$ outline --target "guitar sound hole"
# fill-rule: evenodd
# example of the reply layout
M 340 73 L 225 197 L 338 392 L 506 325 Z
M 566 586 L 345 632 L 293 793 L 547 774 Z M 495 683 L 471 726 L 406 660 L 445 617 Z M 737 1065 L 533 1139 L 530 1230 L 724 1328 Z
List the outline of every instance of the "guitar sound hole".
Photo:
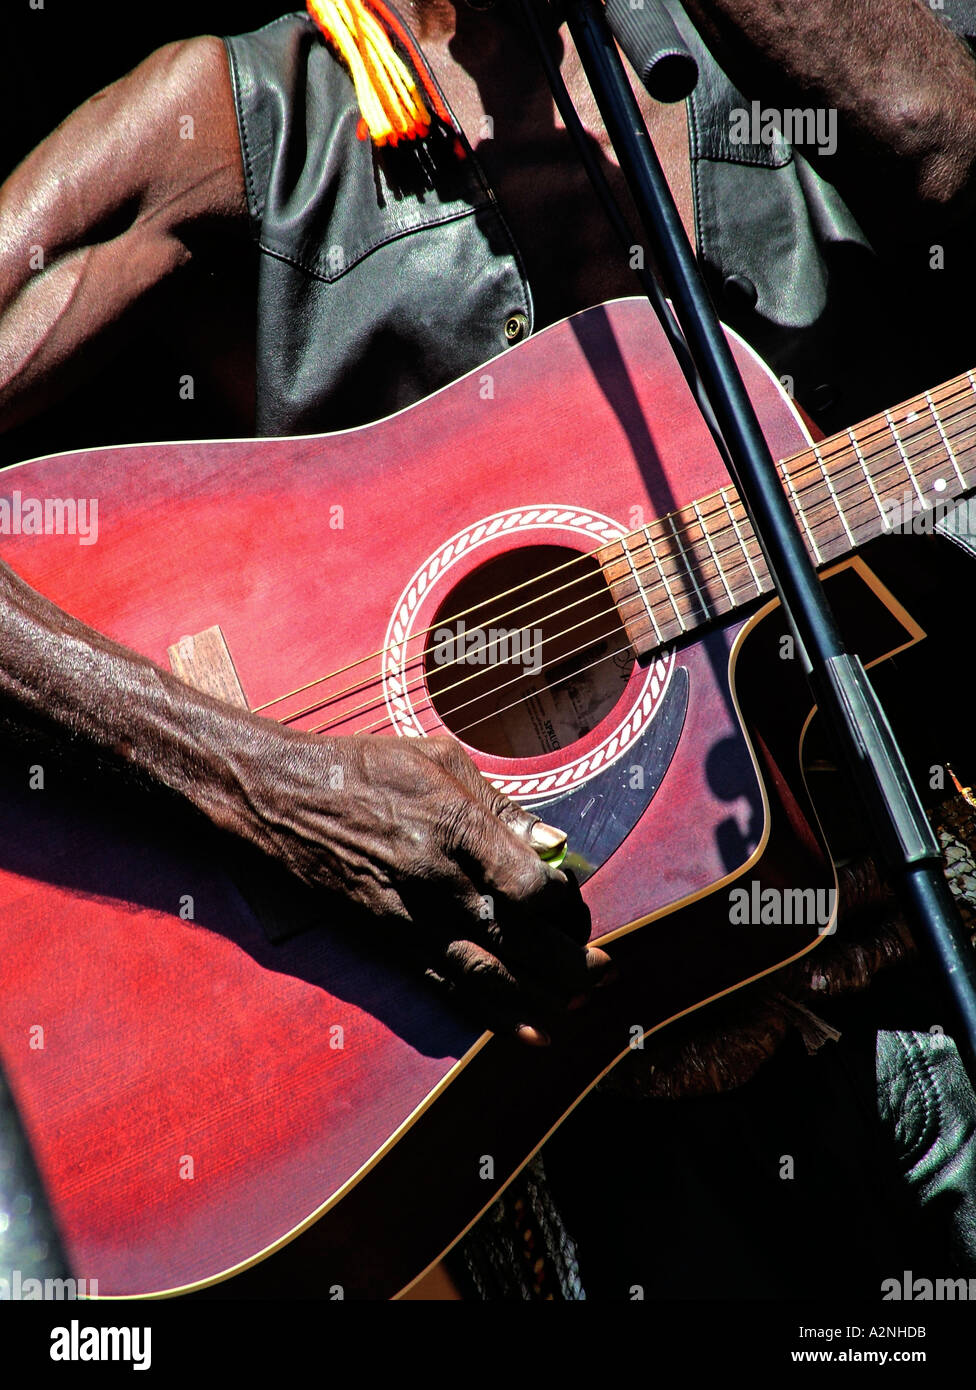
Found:
M 427 644 L 426 677 L 433 706 L 449 730 L 482 752 L 505 757 L 531 757 L 565 748 L 590 731 L 618 702 L 634 668 L 634 654 L 597 561 L 557 545 L 516 548 L 485 563 L 457 584 L 442 603 Z

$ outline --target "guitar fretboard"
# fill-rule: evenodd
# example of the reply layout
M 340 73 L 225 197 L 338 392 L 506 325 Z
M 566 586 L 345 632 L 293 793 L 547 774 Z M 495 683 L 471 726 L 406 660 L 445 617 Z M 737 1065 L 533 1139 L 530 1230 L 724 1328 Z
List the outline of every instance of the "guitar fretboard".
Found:
M 976 487 L 976 377 L 972 371 L 793 455 L 778 464 L 785 489 L 812 560 L 820 569 L 895 528 L 922 529 L 917 519 L 955 501 Z M 733 485 L 671 512 L 601 551 L 601 563 L 619 612 L 639 652 L 666 644 L 771 592 L 774 587 L 746 511 Z

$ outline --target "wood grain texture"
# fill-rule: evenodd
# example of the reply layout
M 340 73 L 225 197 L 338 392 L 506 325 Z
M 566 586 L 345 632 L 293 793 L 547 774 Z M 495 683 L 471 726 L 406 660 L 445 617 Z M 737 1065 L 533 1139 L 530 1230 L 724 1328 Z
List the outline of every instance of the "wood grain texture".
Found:
M 249 706 L 225 639 L 218 624 L 200 633 L 186 636 L 168 648 L 169 665 L 173 672 L 188 684 L 207 694 L 248 711 Z
M 187 818 L 155 816 L 149 804 L 100 801 L 66 786 L 32 794 L 20 767 L 0 771 L 0 1050 L 34 1140 L 76 1275 L 98 1279 L 103 1294 L 157 1293 L 224 1277 L 333 1205 L 300 1242 L 217 1292 L 318 1293 L 342 1283 L 348 1297 L 388 1298 L 429 1264 L 484 1205 L 633 1035 L 806 949 L 809 930 L 728 929 L 727 913 L 706 899 L 613 941 L 626 978 L 542 1055 L 495 1038 L 479 1048 L 479 1029 L 345 928 L 335 905 L 323 902 L 317 929 L 274 944 L 237 886 L 220 844 Z M 725 482 L 712 445 L 644 302 L 622 301 L 555 326 L 493 363 L 494 400 L 481 399 L 478 373 L 390 420 L 339 436 L 144 446 L 40 459 L 4 475 L 2 485 L 36 496 L 98 495 L 100 540 L 82 548 L 73 536 L 5 537 L 4 556 L 28 581 L 67 610 L 162 664 L 181 635 L 220 627 L 253 707 L 384 646 L 409 580 L 452 538 L 505 511 L 588 510 L 626 524 L 634 506 L 654 517 Z M 684 732 L 663 784 L 640 823 L 585 887 L 597 939 L 665 911 L 740 870 L 767 829 L 783 881 L 830 881 L 815 835 L 795 838 L 808 813 L 776 772 L 768 801 L 789 842 L 770 823 L 730 690 L 728 664 L 739 622 L 681 651 L 691 690 Z M 513 544 L 567 544 L 565 528 L 545 523 L 517 534 L 503 529 L 451 556 L 446 576 L 418 595 L 416 624 L 423 628 L 455 581 Z M 801 447 L 803 435 L 773 382 L 740 347 L 735 348 L 775 455 Z M 566 761 L 563 751 L 511 760 L 470 750 L 487 775 L 546 774 Z M 359 691 L 329 707 L 346 733 L 368 726 Z M 614 730 L 615 710 L 570 751 L 584 759 Z M 760 759 L 778 768 L 796 723 L 774 751 L 760 742 Z M 416 699 L 428 732 L 443 727 L 422 691 Z M 620 703 L 641 689 L 647 673 L 635 667 Z M 480 1177 L 480 1156 L 495 1155 L 494 1178 Z M 306 695 L 268 711 L 282 718 Z M 44 1049 L 29 1045 L 36 1026 L 44 1027 Z

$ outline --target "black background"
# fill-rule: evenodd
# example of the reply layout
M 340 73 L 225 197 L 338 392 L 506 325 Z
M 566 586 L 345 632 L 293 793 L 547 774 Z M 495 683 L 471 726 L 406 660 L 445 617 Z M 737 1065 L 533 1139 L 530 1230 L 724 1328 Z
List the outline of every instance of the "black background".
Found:
M 44 9 L 32 10 L 28 0 L 5 0 L 0 15 L 0 51 L 4 56 L 4 108 L 2 132 L 2 173 L 5 177 L 21 158 L 81 102 L 134 67 L 154 49 L 168 42 L 208 32 L 219 35 L 246 32 L 302 5 L 244 0 L 237 4 L 191 3 L 180 0 L 149 6 L 115 0 L 87 3 L 82 0 L 44 0 Z

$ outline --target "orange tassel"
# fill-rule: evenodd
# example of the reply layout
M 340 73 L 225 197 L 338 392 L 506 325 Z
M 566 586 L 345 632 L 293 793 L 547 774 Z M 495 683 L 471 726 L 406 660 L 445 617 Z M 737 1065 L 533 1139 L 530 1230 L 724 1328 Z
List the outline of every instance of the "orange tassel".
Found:
M 433 121 L 425 97 L 441 120 L 450 125 L 450 116 L 425 69 L 419 54 L 396 17 L 380 0 L 307 0 L 308 12 L 325 37 L 341 57 L 352 77 L 361 114 L 356 133 L 361 140 L 368 136 L 377 146 L 426 137 Z M 413 73 L 394 48 L 388 30 L 393 31 L 415 67 Z

